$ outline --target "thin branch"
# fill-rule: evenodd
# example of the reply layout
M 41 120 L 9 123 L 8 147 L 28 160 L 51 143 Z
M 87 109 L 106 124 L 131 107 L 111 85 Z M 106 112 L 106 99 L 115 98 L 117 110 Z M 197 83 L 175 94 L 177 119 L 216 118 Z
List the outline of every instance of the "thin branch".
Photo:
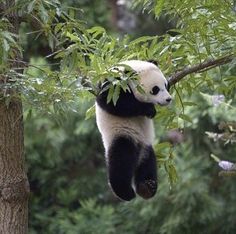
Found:
M 177 72 L 171 76 L 170 76 L 168 80 L 170 85 L 171 86 L 175 84 L 181 80 L 186 76 L 193 73 L 199 73 L 204 72 L 213 68 L 229 63 L 234 59 L 235 59 L 235 55 L 233 54 L 232 54 L 216 59 L 209 59 L 201 63 L 191 66 L 189 66 Z M 93 91 L 94 89 L 91 84 L 92 83 L 88 82 L 86 78 L 84 78 L 82 85 L 87 88 L 91 88 L 92 89 L 88 91 L 90 92 L 96 96 L 97 95 L 99 91 Z
M 174 85 L 175 84 L 181 80 L 186 76 L 193 73 L 200 73 L 206 71 L 215 67 L 229 63 L 234 59 L 235 59 L 235 55 L 233 54 L 231 54 L 218 59 L 209 59 L 201 63 L 191 66 L 187 67 L 182 70 L 177 72 L 169 77 L 168 81 L 169 81 L 170 86 Z

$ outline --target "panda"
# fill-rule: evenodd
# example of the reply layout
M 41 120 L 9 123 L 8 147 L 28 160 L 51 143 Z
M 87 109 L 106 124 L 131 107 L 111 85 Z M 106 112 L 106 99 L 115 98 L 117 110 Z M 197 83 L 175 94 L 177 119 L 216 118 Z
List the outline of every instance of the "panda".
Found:
M 108 182 L 114 194 L 123 201 L 131 201 L 137 194 L 145 199 L 149 199 L 155 195 L 157 188 L 157 166 L 155 154 L 152 146 L 154 139 L 154 130 L 152 118 L 156 115 L 155 105 L 157 104 L 162 106 L 167 105 L 171 102 L 172 98 L 168 91 L 169 87 L 168 83 L 160 69 L 153 63 L 148 61 L 134 60 L 121 62 L 122 66 L 117 69 L 124 71 L 128 66 L 138 77 L 138 81 L 144 92 L 139 92 L 131 80 L 128 85 L 130 89 L 125 92 L 121 89 L 118 101 L 115 106 L 112 102 L 107 103 L 107 98 L 109 90 L 103 89 L 96 99 L 95 105 L 96 111 L 96 123 L 101 134 L 105 150 L 105 155 L 108 174 Z

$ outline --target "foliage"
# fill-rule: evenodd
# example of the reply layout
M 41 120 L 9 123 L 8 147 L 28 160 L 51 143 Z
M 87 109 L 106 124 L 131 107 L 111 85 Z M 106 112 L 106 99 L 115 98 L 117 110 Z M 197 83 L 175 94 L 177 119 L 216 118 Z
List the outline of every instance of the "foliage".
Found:
M 41 116 L 33 111 L 25 123 L 26 138 L 25 142 L 27 159 L 28 171 L 30 178 L 31 189 L 32 193 L 30 211 L 30 226 L 34 229 L 38 231 L 42 229 L 45 233 L 54 233 L 59 228 L 64 229 L 64 225 L 68 228 L 70 222 L 74 223 L 79 221 L 81 215 L 86 216 L 87 212 L 85 207 L 85 214 L 81 214 L 74 216 L 78 209 L 91 203 L 82 201 L 95 196 L 102 201 L 110 195 L 105 192 L 110 192 L 106 185 L 105 170 L 104 165 L 102 144 L 98 139 L 98 132 L 93 120 L 84 121 L 86 107 L 79 102 L 76 107 L 78 113 L 69 112 L 63 120 L 63 127 L 55 122 L 55 116 L 47 117 Z M 96 206 L 92 201 L 91 206 Z M 68 222 L 64 219 L 68 216 Z M 96 191 L 96 196 L 93 192 Z
M 98 93 L 98 82 L 114 75 L 110 68 L 117 65 L 120 61 L 128 59 L 143 59 L 158 58 L 162 69 L 169 75 L 177 69 L 193 63 L 200 62 L 209 57 L 219 57 L 227 53 L 232 54 L 235 48 L 235 31 L 234 12 L 231 4 L 222 4 L 216 8 L 213 1 L 203 3 L 199 1 L 187 1 L 183 3 L 176 0 L 174 4 L 170 1 L 155 1 L 153 11 L 157 14 L 164 13 L 175 17 L 176 27 L 167 34 L 160 37 L 152 37 L 146 36 L 133 40 L 126 36 L 122 39 L 111 36 L 101 27 L 86 28 L 85 23 L 77 18 L 79 10 L 63 5 L 58 1 L 31 1 L 30 5 L 27 0 L 17 2 L 28 19 L 29 25 L 33 25 L 40 29 L 33 32 L 37 38 L 41 36 L 47 38 L 50 48 L 55 51 L 48 57 L 58 64 L 60 71 L 53 69 L 53 64 L 47 67 L 33 66 L 41 71 L 40 77 L 31 75 L 26 69 L 17 81 L 24 95 L 25 101 L 42 109 L 50 111 L 51 104 L 64 107 L 64 103 L 73 103 L 76 96 L 83 98 L 92 98 L 88 91 L 94 94 Z M 182 100 L 186 94 L 190 96 L 196 89 L 200 90 L 207 84 L 209 89 L 214 90 L 222 88 L 216 85 L 221 82 L 215 82 L 209 73 L 198 74 L 197 80 L 193 75 L 189 77 L 188 82 L 184 81 L 178 84 L 174 93 L 176 110 L 173 108 L 169 111 L 162 111 L 163 116 L 167 117 L 168 123 L 169 128 L 179 127 L 178 118 L 192 122 L 184 112 L 184 107 L 194 104 Z M 233 93 L 235 86 L 235 77 L 232 75 L 221 78 L 225 93 Z M 118 99 L 120 88 L 127 89 L 127 80 L 117 84 L 115 79 L 112 84 L 116 84 L 116 89 L 110 86 L 110 100 L 114 101 Z M 144 8 L 150 5 L 151 1 L 144 1 Z M 18 75 L 11 72 L 11 77 Z M 235 68 L 233 61 L 231 69 Z M 199 29 L 199 25 L 206 25 L 204 26 Z M 171 32 L 175 33 L 174 37 Z
M 236 189 L 235 185 L 230 178 L 225 179 L 217 176 L 218 169 L 209 157 L 212 152 L 218 156 L 229 155 L 224 159 L 229 159 L 235 155 L 235 148 L 230 146 L 224 147 L 218 142 L 213 143 L 204 133 L 205 130 L 211 131 L 215 126 L 209 123 L 216 123 L 222 119 L 221 107 L 210 105 L 204 98 L 198 97 L 199 107 L 189 111 L 194 124 L 186 128 L 185 137 L 187 141 L 180 146 L 175 146 L 175 163 L 179 176 L 178 183 L 170 190 L 168 181 L 164 174 L 164 168 L 159 168 L 159 186 L 157 195 L 154 199 L 148 200 L 136 199 L 129 203 L 118 203 L 113 197 L 106 185 L 105 167 L 101 145 L 97 140 L 99 136 L 93 121 L 88 119 L 84 124 L 83 118 L 84 114 L 80 116 L 70 113 L 74 117 L 67 120 L 64 127 L 56 125 L 53 119 L 46 119 L 33 114 L 31 121 L 26 122 L 27 137 L 26 142 L 29 168 L 33 193 L 31 209 L 31 233 L 43 232 L 48 233 L 86 233 L 91 234 L 95 233 L 102 234 L 120 233 L 131 234 L 151 233 L 155 234 L 174 233 L 215 233 L 216 229 L 220 233 L 234 233 L 235 195 Z M 88 146 L 97 148 L 88 151 Z M 163 143 L 158 150 L 165 149 Z M 85 106 L 79 113 L 86 111 Z
M 44 110 L 53 105 L 56 111 L 68 107 L 68 103 L 73 104 L 76 96 L 83 98 L 92 98 L 89 92 L 96 95 L 99 91 L 97 83 L 109 77 L 114 86 L 110 86 L 108 101 L 116 102 L 119 96 L 119 92 L 121 88 L 127 90 L 128 79 L 125 76 L 121 83 L 110 77 L 115 77 L 111 68 L 115 66 L 121 61 L 128 59 L 143 59 L 158 58 L 162 68 L 166 74 L 170 74 L 181 67 L 198 62 L 200 62 L 209 57 L 219 57 L 228 54 L 234 53 L 235 43 L 235 33 L 232 29 L 235 23 L 233 16 L 235 14 L 230 6 L 222 4 L 222 8 L 216 8 L 210 4 L 191 3 L 188 1 L 183 5 L 178 2 L 173 6 L 167 2 L 161 6 L 160 1 L 156 8 L 164 8 L 156 13 L 163 11 L 168 15 L 175 15 L 177 28 L 172 30 L 176 35 L 167 34 L 160 37 L 154 37 L 146 36 L 133 40 L 127 36 L 121 39 L 111 36 L 101 27 L 95 27 L 87 29 L 83 22 L 73 19 L 74 14 L 69 14 L 62 11 L 58 12 L 59 2 L 42 7 L 35 5 L 28 9 L 28 13 L 33 12 L 40 17 L 37 19 L 46 26 L 39 32 L 45 34 L 48 38 L 50 47 L 57 50 L 52 54 L 53 58 L 60 61 L 60 71 L 54 71 L 43 68 L 44 74 L 39 77 L 30 77 L 26 70 L 24 74 L 26 79 L 21 80 L 20 86 L 23 87 L 22 91 L 26 97 L 25 101 L 30 103 L 33 95 L 34 99 L 33 105 L 37 104 L 37 106 Z M 208 89 L 214 91 L 218 89 L 228 94 L 233 93 L 235 77 L 231 75 L 222 78 L 218 81 L 214 82 L 210 73 L 198 74 L 198 79 L 191 75 L 189 79 L 178 84 L 173 94 L 175 101 L 174 106 L 170 109 L 161 108 L 157 118 L 162 124 L 166 122 L 166 126 L 170 129 L 182 127 L 182 120 L 192 123 L 191 118 L 185 114 L 185 108 L 196 104 L 184 100 L 185 95 L 190 96 L 197 90 L 204 90 L 207 83 Z M 172 182 L 176 180 L 176 175 L 172 160 L 165 161 L 165 167 Z M 54 13 L 46 16 L 42 9 L 48 8 Z M 186 4 L 191 4 L 191 11 L 186 11 Z M 222 18 L 222 12 L 225 12 L 227 19 Z M 199 31 L 199 25 L 207 25 L 203 27 Z M 88 111 L 90 117 L 93 111 Z M 228 70 L 233 69 L 233 64 Z M 50 22 L 57 22 L 55 25 Z M 221 82 L 221 86 L 217 85 Z M 230 87 L 227 83 L 231 83 Z
M 189 0 L 183 1 L 135 0 L 135 6 L 142 4 L 143 8 L 154 13 L 156 17 L 160 17 L 161 13 L 166 15 L 171 19 L 175 18 L 176 28 L 169 31 L 158 44 L 161 49 L 156 55 L 166 74 L 170 74 L 189 64 L 203 62 L 206 58 L 219 57 L 226 54 L 235 54 L 236 29 L 235 18 L 234 1 L 217 1 L 213 0 L 207 1 L 193 1 Z M 180 97 L 183 97 L 184 92 L 190 95 L 197 89 L 198 90 L 207 85 L 208 89 L 215 91 L 220 89 L 228 94 L 233 92 L 235 89 L 235 76 L 229 75 L 227 71 L 223 70 L 220 77 L 221 83 L 219 87 L 215 81 L 209 73 L 203 73 L 196 76 L 191 75 L 186 82 L 184 81 L 180 82 L 177 86 Z M 235 74 L 235 61 L 229 66 L 228 72 L 231 68 L 231 74 Z
M 153 200 L 145 201 L 137 199 L 129 204 L 120 204 L 114 199 L 106 185 L 103 151 L 93 119 L 84 120 L 87 110 L 87 118 L 94 116 L 94 96 L 99 92 L 98 83 L 107 78 L 112 82 L 109 93 L 109 100 L 115 103 L 119 96 L 119 89 L 127 89 L 128 80 L 138 78 L 122 74 L 121 83 L 114 79 L 114 67 L 124 59 L 158 59 L 162 70 L 168 76 L 188 65 L 202 62 L 209 58 L 220 58 L 225 55 L 235 54 L 236 31 L 234 1 L 191 1 L 135 0 L 135 6 L 141 4 L 147 11 L 158 18 L 164 15 L 169 18 L 175 27 L 162 36 L 143 36 L 134 39 L 132 36 L 116 37 L 100 26 L 107 16 L 102 9 L 102 1 L 88 1 L 94 6 L 92 11 L 87 1 L 35 1 L 23 0 L 17 2 L 18 12 L 22 21 L 19 36 L 8 32 L 11 25 L 4 12 L 0 21 L 0 74 L 10 82 L 0 84 L 3 90 L 18 88 L 25 106 L 26 152 L 32 192 L 30 222 L 31 233 L 183 233 L 235 233 L 235 183 L 217 177 L 218 169 L 214 170 L 214 165 L 208 157 L 211 153 L 225 160 L 234 161 L 235 149 L 218 141 L 213 143 L 204 132 L 215 132 L 220 121 L 234 121 L 235 110 L 228 107 L 235 105 L 235 60 L 222 67 L 189 76 L 170 89 L 175 100 L 170 108 L 158 108 L 158 114 L 155 119 L 158 140 L 155 147 L 159 162 L 160 180 L 158 194 Z M 161 138 L 165 130 L 177 129 L 185 129 L 186 142 L 178 147 Z M 83 19 L 95 12 L 98 3 L 102 16 L 94 26 L 95 16 L 86 24 Z M 212 104 L 212 95 L 224 95 L 225 99 L 220 106 Z M 22 53 L 22 59 L 17 66 L 10 66 L 14 59 L 16 51 Z M 5 100 L 9 101 L 9 92 L 3 92 Z M 164 175 L 164 171 L 168 173 L 169 183 Z
M 7 19 L 3 18 L 0 22 L 0 72 L 3 74 L 8 71 L 9 67 L 7 64 L 8 64 L 8 62 L 14 59 L 16 55 L 16 51 L 20 51 L 20 47 L 17 42 L 17 35 L 14 34 L 8 30 L 10 26 L 10 22 Z

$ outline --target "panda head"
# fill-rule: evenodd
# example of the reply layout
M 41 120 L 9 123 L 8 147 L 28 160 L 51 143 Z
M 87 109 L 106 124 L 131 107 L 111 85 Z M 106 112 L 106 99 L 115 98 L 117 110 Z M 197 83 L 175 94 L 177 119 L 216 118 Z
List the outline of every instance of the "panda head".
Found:
M 132 60 L 128 61 L 125 61 L 121 63 L 123 64 L 130 67 L 138 76 L 139 81 L 142 88 L 144 92 L 141 92 L 137 90 L 137 86 L 135 85 L 133 81 L 130 81 L 130 86 L 134 94 L 135 98 L 142 102 L 145 102 L 154 104 L 158 104 L 162 106 L 167 105 L 171 102 L 172 98 L 168 91 L 169 90 L 169 86 L 168 82 L 161 71 L 160 70 L 154 63 L 150 62 L 143 61 L 137 60 Z

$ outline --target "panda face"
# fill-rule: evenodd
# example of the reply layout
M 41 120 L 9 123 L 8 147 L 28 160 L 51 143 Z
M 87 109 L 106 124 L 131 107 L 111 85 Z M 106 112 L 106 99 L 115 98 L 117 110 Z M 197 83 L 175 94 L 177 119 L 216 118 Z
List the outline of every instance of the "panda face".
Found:
M 132 82 L 131 83 L 130 85 L 133 92 L 135 96 L 139 101 L 144 102 L 155 104 L 158 104 L 162 106 L 167 105 L 171 102 L 172 98 L 168 91 L 169 90 L 169 86 L 167 81 L 162 73 L 159 68 L 155 65 L 149 62 L 142 61 L 136 60 L 130 60 L 132 61 L 127 61 L 126 64 L 132 68 L 138 75 L 140 80 L 139 81 L 141 86 L 144 91 L 144 93 L 139 92 Z
M 171 101 L 172 99 L 168 91 L 168 83 L 161 71 L 156 67 L 155 68 L 145 71 L 143 71 L 139 73 L 140 79 L 140 83 L 145 93 L 139 93 L 136 91 L 134 92 L 137 99 L 141 101 L 155 104 L 164 105 L 168 105 Z

